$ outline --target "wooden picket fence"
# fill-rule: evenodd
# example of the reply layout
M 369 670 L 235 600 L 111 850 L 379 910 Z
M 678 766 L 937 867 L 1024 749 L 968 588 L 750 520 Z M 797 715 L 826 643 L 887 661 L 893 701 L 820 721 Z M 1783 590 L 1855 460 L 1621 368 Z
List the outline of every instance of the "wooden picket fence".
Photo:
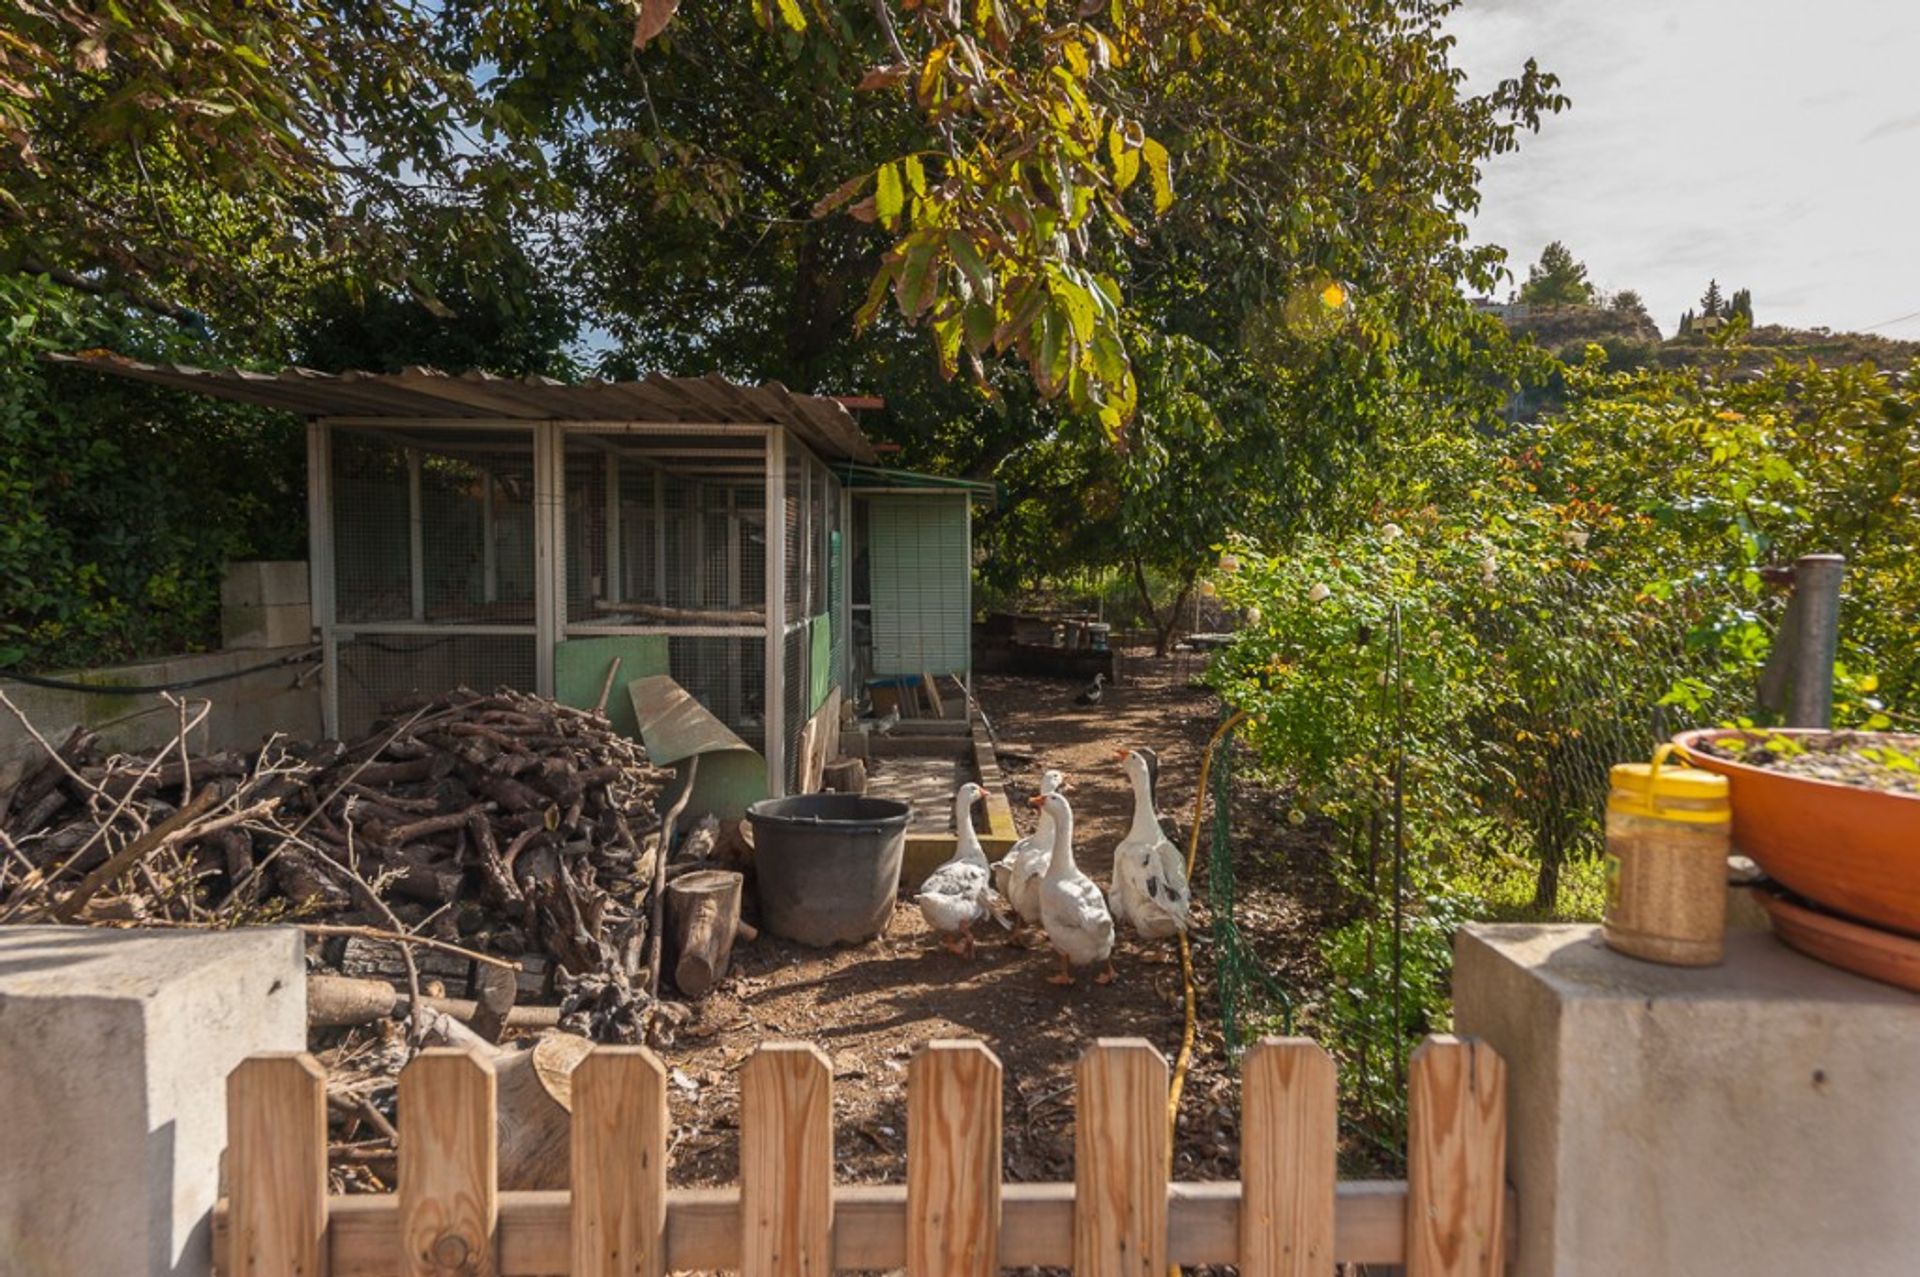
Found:
M 1241 1182 L 1169 1183 L 1167 1062 L 1144 1040 L 1100 1040 L 1078 1061 L 1074 1183 L 1001 1183 L 1001 1064 L 980 1042 L 930 1042 L 909 1068 L 906 1184 L 835 1186 L 830 1062 L 814 1046 L 762 1045 L 742 1067 L 740 1187 L 669 1190 L 666 1071 L 646 1048 L 596 1048 L 574 1073 L 571 1192 L 496 1191 L 493 1071 L 482 1058 L 452 1049 L 422 1052 L 400 1077 L 397 1194 L 328 1196 L 324 1073 L 305 1053 L 248 1059 L 229 1078 L 228 1197 L 215 1216 L 218 1268 L 232 1277 L 656 1276 L 674 1270 L 731 1270 L 753 1277 L 812 1277 L 843 1269 L 903 1270 L 912 1277 L 986 1277 L 1008 1267 L 1066 1267 L 1090 1277 L 1164 1277 L 1170 1265 L 1234 1264 L 1245 1277 L 1327 1277 L 1336 1262 L 1403 1265 L 1409 1277 L 1492 1277 L 1501 1271 L 1513 1214 L 1504 1178 L 1505 1064 L 1484 1043 L 1433 1037 L 1410 1060 L 1408 1180 L 1338 1182 L 1335 1066 L 1320 1046 L 1302 1039 L 1267 1039 L 1244 1056 Z

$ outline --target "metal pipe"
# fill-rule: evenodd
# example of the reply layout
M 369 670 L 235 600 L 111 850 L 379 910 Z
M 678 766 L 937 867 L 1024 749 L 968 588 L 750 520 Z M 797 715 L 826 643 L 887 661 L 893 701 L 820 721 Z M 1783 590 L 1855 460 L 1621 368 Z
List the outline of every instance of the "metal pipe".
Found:
M 1793 727 L 1827 729 L 1832 723 L 1833 676 L 1836 659 L 1841 595 L 1845 569 L 1845 557 L 1831 553 L 1798 557 L 1794 567 L 1794 590 L 1798 604 L 1794 639 L 1796 660 L 1787 724 Z

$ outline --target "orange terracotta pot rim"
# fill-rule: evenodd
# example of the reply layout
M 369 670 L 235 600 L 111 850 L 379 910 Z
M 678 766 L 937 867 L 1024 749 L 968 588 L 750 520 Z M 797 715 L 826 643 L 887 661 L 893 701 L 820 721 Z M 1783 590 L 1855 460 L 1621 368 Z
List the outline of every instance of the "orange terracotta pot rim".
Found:
M 1706 742 L 1732 738 L 1759 738 L 1766 735 L 1797 737 L 1835 735 L 1836 731 L 1814 728 L 1702 728 L 1681 732 L 1672 740 L 1691 765 L 1709 770 L 1725 769 L 1729 773 L 1747 774 L 1809 787 L 1815 792 L 1827 791 L 1849 795 L 1867 795 L 1911 802 L 1920 802 L 1920 795 L 1851 784 L 1760 767 L 1715 755 L 1695 756 L 1694 747 Z M 1920 735 L 1906 733 L 1849 731 L 1849 735 L 1907 742 L 1909 747 L 1920 750 Z

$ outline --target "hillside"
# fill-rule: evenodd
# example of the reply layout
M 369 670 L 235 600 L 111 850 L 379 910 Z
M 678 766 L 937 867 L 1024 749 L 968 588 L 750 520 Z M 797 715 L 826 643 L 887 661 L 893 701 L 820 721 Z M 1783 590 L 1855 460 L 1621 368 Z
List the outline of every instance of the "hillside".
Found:
M 1665 338 L 1644 311 L 1623 311 L 1600 306 L 1480 303 L 1480 309 L 1501 319 L 1513 334 L 1529 337 L 1565 362 L 1579 362 L 1590 343 L 1606 349 L 1610 365 L 1620 369 L 1651 365 L 1674 367 L 1724 360 L 1730 353 L 1739 368 L 1763 368 L 1777 359 L 1810 360 L 1824 368 L 1866 362 L 1884 369 L 1904 369 L 1920 357 L 1920 342 L 1897 340 L 1867 333 L 1836 333 L 1822 328 L 1798 329 L 1771 324 L 1754 328 L 1731 353 L 1716 346 L 1705 334 L 1697 332 Z

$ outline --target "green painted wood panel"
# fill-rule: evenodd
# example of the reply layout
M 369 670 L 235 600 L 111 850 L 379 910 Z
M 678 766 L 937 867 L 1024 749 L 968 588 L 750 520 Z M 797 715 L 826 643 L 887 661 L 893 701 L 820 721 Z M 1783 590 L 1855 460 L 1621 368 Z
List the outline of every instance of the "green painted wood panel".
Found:
M 620 656 L 622 663 L 606 708 L 613 729 L 633 739 L 641 739 L 632 704 L 622 690 L 635 678 L 670 673 L 669 642 L 665 635 L 640 636 L 608 636 L 565 640 L 555 647 L 555 688 L 557 701 L 578 708 L 591 708 L 596 703 L 612 657 Z
M 971 613 L 971 552 L 968 540 L 968 498 L 943 495 L 870 498 L 869 520 L 874 668 L 875 675 L 915 673 L 960 674 L 970 669 Z

